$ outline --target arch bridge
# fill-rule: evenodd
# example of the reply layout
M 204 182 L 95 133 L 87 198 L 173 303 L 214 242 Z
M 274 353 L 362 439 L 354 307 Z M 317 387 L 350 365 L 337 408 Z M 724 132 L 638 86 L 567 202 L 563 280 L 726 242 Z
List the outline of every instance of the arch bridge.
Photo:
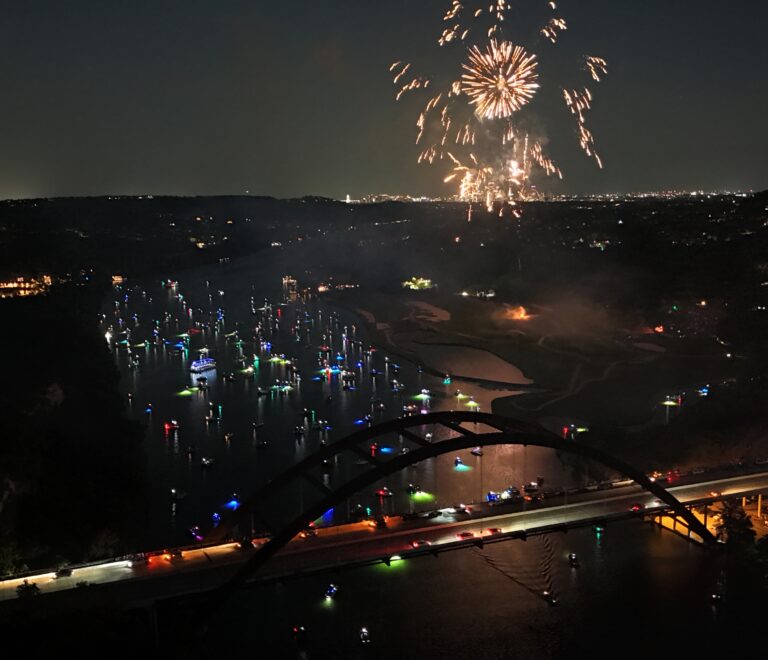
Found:
M 243 584 L 271 558 L 312 522 L 334 507 L 380 480 L 409 466 L 440 455 L 474 447 L 510 444 L 548 448 L 592 460 L 629 478 L 663 502 L 695 533 L 706 543 L 714 543 L 715 539 L 703 523 L 667 490 L 635 468 L 603 451 L 565 439 L 535 424 L 486 413 L 460 412 L 438 412 L 395 419 L 363 429 L 320 449 L 268 483 L 245 501 L 242 506 L 207 535 L 206 542 L 216 543 L 230 537 L 239 526 L 250 530 L 254 522 L 271 533 L 271 538 L 252 555 L 222 589 L 222 597 Z M 407 451 L 385 455 L 370 451 L 370 443 L 396 434 Z M 355 459 L 346 461 L 346 469 L 340 469 L 338 459 L 343 456 Z M 296 502 L 293 511 L 289 511 L 291 502 Z

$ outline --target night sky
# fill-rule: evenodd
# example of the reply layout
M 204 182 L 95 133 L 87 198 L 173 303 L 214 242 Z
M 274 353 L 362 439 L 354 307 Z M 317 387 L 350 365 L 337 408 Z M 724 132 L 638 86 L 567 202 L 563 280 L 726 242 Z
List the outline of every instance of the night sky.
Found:
M 403 58 L 427 75 L 443 66 L 445 54 L 436 43 L 449 0 L 299 0 L 293 2 L 254 0 L 1 0 L 0 9 L 0 198 L 114 194 L 261 194 L 285 197 L 313 194 L 340 198 L 377 192 L 446 195 L 452 190 L 442 183 L 445 168 L 417 166 L 414 139 L 419 96 L 396 104 L 388 65 Z M 568 114 L 542 104 L 539 118 L 566 178 L 549 191 L 575 193 L 672 189 L 768 189 L 768 87 L 766 83 L 768 2 L 761 0 L 564 0 L 558 3 L 569 26 L 551 70 L 563 80 L 579 68 L 578 54 L 598 54 L 609 60 L 610 76 L 598 87 L 589 123 L 607 167 L 602 171 L 580 153 Z M 512 0 L 522 16 L 544 0 Z M 562 80 L 542 80 L 551 89 Z

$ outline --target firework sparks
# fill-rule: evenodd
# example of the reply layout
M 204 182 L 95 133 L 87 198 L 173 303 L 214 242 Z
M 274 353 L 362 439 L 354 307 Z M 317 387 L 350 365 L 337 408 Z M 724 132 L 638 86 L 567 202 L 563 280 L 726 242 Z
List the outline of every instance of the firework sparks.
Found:
M 454 20 L 459 14 L 463 7 L 459 1 L 460 0 L 452 0 L 452 4 L 450 9 L 446 13 L 443 20 L 448 21 Z
M 402 86 L 398 92 L 396 96 L 396 100 L 400 100 L 403 94 L 416 89 L 425 88 L 429 86 L 429 80 L 421 78 L 415 78 L 410 81 Z
M 607 62 L 602 58 L 594 56 L 588 56 L 586 59 L 586 67 L 594 81 L 599 82 L 602 80 L 601 76 L 607 75 Z
M 562 90 L 567 106 L 572 113 L 577 116 L 580 123 L 584 123 L 584 113 L 591 108 L 592 96 L 590 90 L 585 87 L 583 91 L 577 90 Z
M 531 157 L 538 166 L 545 171 L 548 176 L 556 175 L 559 179 L 563 178 L 562 173 L 558 167 L 554 163 L 554 162 L 544 155 L 543 149 L 540 143 L 536 142 L 531 149 Z
M 462 65 L 464 69 L 462 91 L 470 97 L 470 103 L 474 105 L 478 116 L 485 119 L 498 119 L 508 117 L 525 105 L 532 99 L 539 87 L 536 56 L 530 55 L 521 47 L 508 42 L 499 43 L 493 39 L 485 51 L 476 46 L 469 49 L 469 63 Z
M 522 128 L 527 120 L 527 108 L 536 98 L 540 88 L 539 57 L 523 42 L 515 43 L 504 37 L 506 19 L 512 8 L 511 0 L 450 0 L 450 5 L 442 16 L 444 22 L 438 41 L 439 45 L 457 56 L 456 65 L 460 75 L 432 93 L 418 114 L 416 143 L 421 145 L 417 162 L 432 164 L 442 160 L 452 165 L 443 181 L 457 186 L 459 198 L 473 204 L 484 204 L 488 210 L 519 217 L 521 207 L 515 202 L 536 198 L 537 192 L 530 179 L 535 169 L 550 177 L 564 178 L 562 171 L 544 151 L 545 138 L 530 135 Z M 594 136 L 586 124 L 586 116 L 593 103 L 592 91 L 584 87 L 561 89 L 566 108 L 575 119 L 578 143 L 584 153 L 602 167 L 602 161 L 596 151 Z M 413 75 L 409 62 L 395 61 L 389 70 L 397 87 L 396 99 L 431 87 L 430 79 Z M 555 45 L 568 26 L 560 16 L 556 2 L 550 1 L 544 4 L 552 13 L 537 34 Z M 591 54 L 582 59 L 583 71 L 596 83 L 601 82 L 608 72 L 607 61 Z M 467 49 L 462 43 L 471 33 L 476 43 Z M 481 27 L 470 32 L 470 24 L 476 20 Z
M 585 113 L 591 109 L 592 96 L 589 89 L 585 88 L 582 90 L 563 90 L 563 95 L 567 106 L 571 113 L 576 116 L 580 147 L 590 157 L 594 158 L 599 167 L 602 169 L 602 161 L 595 148 L 595 143 L 593 135 L 590 130 L 586 127 L 585 118 Z
M 444 30 L 438 42 L 442 46 L 447 44 L 456 39 L 458 34 L 461 27 L 458 23 L 452 26 L 452 27 L 444 29 Z
M 567 30 L 567 25 L 564 19 L 560 18 L 551 18 L 540 32 L 542 36 L 543 36 L 553 43 L 553 44 L 557 42 L 560 32 Z

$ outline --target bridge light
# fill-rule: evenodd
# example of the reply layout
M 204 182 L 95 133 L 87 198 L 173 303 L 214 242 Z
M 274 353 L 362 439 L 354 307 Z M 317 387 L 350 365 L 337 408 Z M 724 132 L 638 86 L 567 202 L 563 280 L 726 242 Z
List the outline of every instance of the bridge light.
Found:
M 394 563 L 401 562 L 403 558 L 399 555 L 391 555 L 393 556 L 383 558 L 382 561 L 385 565 L 389 567 L 390 566 Z

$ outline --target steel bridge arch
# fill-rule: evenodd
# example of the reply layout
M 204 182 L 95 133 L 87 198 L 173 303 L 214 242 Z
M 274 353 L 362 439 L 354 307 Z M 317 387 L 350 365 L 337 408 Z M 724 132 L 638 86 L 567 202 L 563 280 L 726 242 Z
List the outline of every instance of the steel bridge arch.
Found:
M 715 538 L 698 518 L 668 491 L 635 468 L 603 451 L 564 439 L 538 425 L 487 413 L 459 412 L 438 412 L 396 419 L 363 429 L 320 449 L 268 483 L 245 501 L 241 507 L 207 535 L 206 542 L 216 543 L 230 537 L 236 526 L 257 519 L 273 533 L 271 539 L 258 549 L 220 590 L 219 596 L 225 598 L 242 584 L 311 522 L 336 505 L 381 479 L 412 465 L 443 454 L 479 446 L 511 444 L 549 448 L 589 459 L 612 469 L 631 479 L 665 503 L 706 543 L 716 543 Z M 328 488 L 322 481 L 323 463 L 345 452 L 362 457 L 370 467 L 334 489 Z M 317 499 L 307 506 L 302 504 L 300 514 L 288 520 L 269 520 L 269 500 L 283 492 L 290 493 L 302 488 L 306 482 L 316 490 Z M 407 452 L 385 459 L 370 454 L 368 442 L 395 433 L 415 446 Z M 454 435 L 443 439 L 429 440 L 413 431 L 424 426 L 442 427 Z M 488 432 L 466 429 L 462 424 L 482 425 L 489 428 Z

